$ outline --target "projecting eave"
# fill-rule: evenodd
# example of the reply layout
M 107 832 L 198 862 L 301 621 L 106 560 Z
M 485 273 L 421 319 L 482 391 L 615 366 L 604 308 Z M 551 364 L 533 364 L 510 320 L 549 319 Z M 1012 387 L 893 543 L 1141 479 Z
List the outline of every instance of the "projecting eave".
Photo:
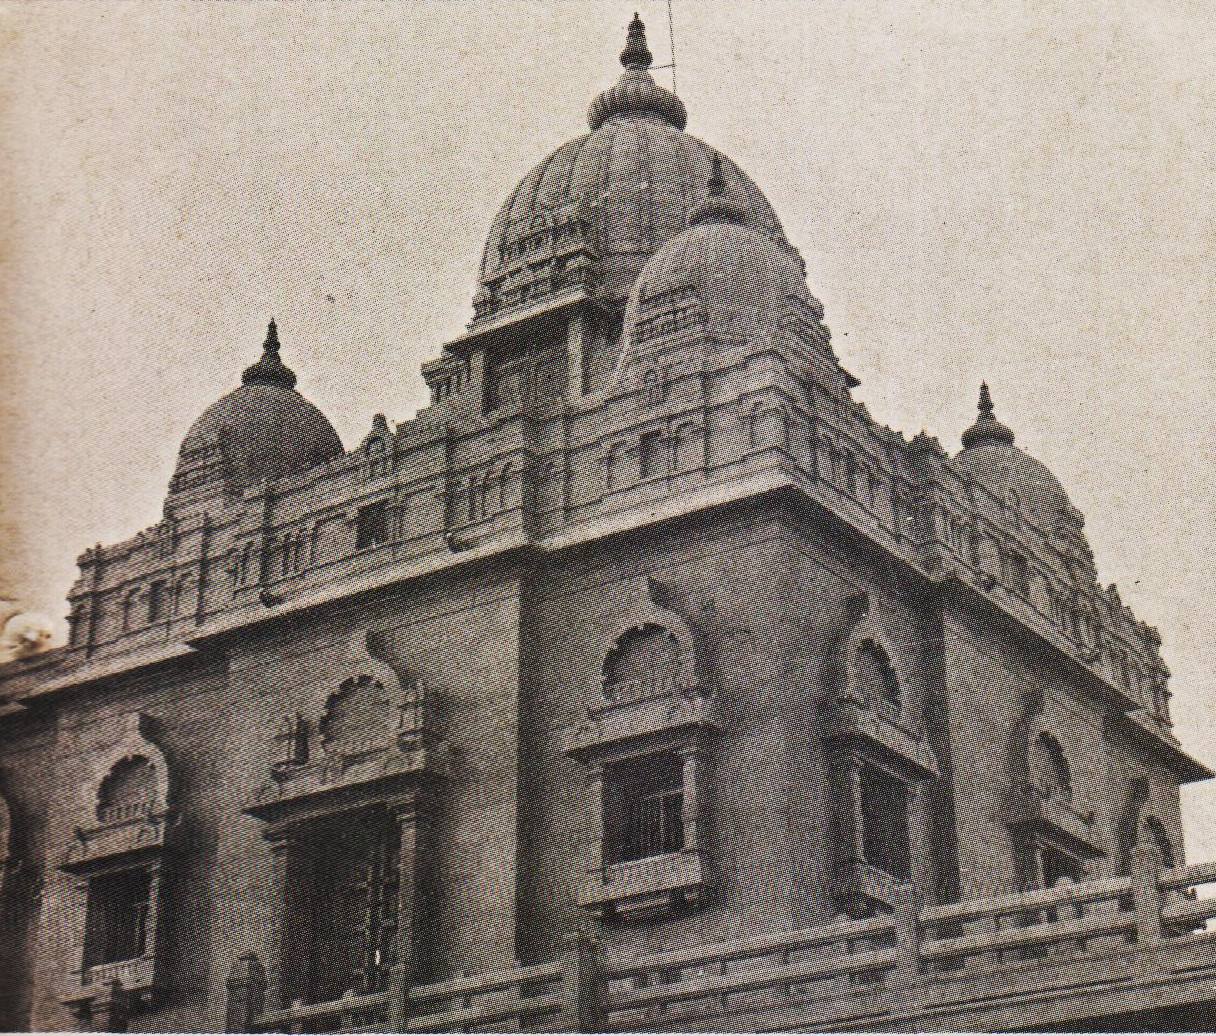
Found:
M 1131 740 L 1158 759 L 1184 784 L 1208 780 L 1216 775 L 1209 767 L 1185 751 L 1172 733 L 1158 726 L 1142 708 L 1123 714 L 1112 715 L 1109 720 L 1117 731 Z
M 474 321 L 467 333 L 445 344 L 444 348 L 454 355 L 464 356 L 508 328 L 542 317 L 555 315 L 574 306 L 587 301 L 592 297 L 585 287 L 578 285 L 556 296 L 550 296 L 535 306 L 511 310 L 482 321 Z

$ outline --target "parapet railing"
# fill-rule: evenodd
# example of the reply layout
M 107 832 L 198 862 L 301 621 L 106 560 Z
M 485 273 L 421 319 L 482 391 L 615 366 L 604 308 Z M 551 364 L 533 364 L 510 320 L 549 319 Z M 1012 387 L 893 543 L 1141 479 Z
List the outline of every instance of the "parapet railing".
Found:
M 1043 969 L 1160 944 L 1213 943 L 1211 967 L 1216 970 L 1216 933 L 1208 933 L 1204 923 L 1216 916 L 1216 898 L 1198 898 L 1194 886 L 1216 883 L 1216 862 L 1162 871 L 1152 852 L 1138 852 L 1131 876 L 1056 885 L 1053 889 L 919 908 L 910 886 L 901 886 L 892 912 L 866 919 L 842 919 L 815 927 L 641 955 L 623 951 L 604 953 L 590 939 L 574 939 L 568 952 L 551 964 L 512 968 L 318 1004 L 265 1011 L 266 985 L 263 969 L 252 955 L 242 958 L 229 981 L 228 1031 L 293 1032 L 629 1031 L 667 1029 L 757 1027 L 799 1011 L 804 1026 L 851 1018 L 835 1006 L 872 996 L 923 1004 L 925 990 L 948 979 L 964 979 L 1017 965 L 1030 991 L 1041 985 Z

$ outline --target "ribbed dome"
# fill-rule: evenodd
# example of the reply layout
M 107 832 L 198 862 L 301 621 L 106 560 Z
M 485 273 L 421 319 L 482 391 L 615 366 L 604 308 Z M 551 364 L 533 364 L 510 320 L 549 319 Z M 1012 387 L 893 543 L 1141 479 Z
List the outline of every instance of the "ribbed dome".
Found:
M 234 494 L 267 480 L 275 480 L 339 456 L 345 451 L 337 434 L 323 413 L 294 389 L 295 375 L 278 358 L 277 328 L 271 320 L 262 358 L 243 373 L 243 384 L 208 407 L 194 423 L 182 443 L 167 502 L 169 506 L 221 492 Z
M 627 69 L 618 84 L 595 99 L 589 116 L 593 131 L 558 148 L 524 178 L 499 211 L 489 233 L 481 264 L 477 319 L 494 314 L 514 281 L 534 282 L 543 266 L 576 241 L 593 255 L 596 292 L 610 299 L 623 300 L 644 262 L 666 242 L 686 228 L 692 208 L 702 199 L 714 152 L 704 142 L 683 132 L 684 106 L 673 94 L 657 86 L 645 70 L 651 62 L 639 21 L 634 23 L 622 61 Z M 728 192 L 748 211 L 750 224 L 759 232 L 786 243 L 779 219 L 754 182 L 729 159 L 723 160 L 723 171 Z M 538 294 L 553 290 L 549 281 L 532 288 Z
M 988 386 L 981 386 L 978 420 L 963 435 L 964 448 L 954 460 L 957 465 L 1005 501 L 1017 501 L 1022 511 L 1046 532 L 1061 531 L 1062 524 L 1075 524 L 1079 517 L 1062 485 L 1046 466 L 1014 445 L 1014 433 L 995 418 Z
M 778 243 L 745 223 L 746 211 L 711 181 L 710 196 L 694 210 L 694 225 L 668 242 L 645 264 L 630 293 L 625 316 L 621 371 L 645 348 L 646 341 L 689 322 L 703 322 L 709 332 L 722 339 L 739 339 L 774 333 L 790 313 L 821 321 L 823 305 L 810 294 L 798 256 L 787 246 Z

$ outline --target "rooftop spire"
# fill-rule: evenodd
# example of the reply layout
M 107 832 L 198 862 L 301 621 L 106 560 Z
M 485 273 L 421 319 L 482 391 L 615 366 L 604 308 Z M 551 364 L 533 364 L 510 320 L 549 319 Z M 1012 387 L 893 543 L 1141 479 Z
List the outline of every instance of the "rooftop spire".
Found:
M 279 356 L 280 344 L 278 338 L 276 321 L 272 317 L 269 323 L 261 357 L 256 363 L 245 369 L 242 376 L 242 382 L 246 385 L 258 384 L 269 385 L 277 385 L 290 389 L 294 388 L 297 379 L 293 371 L 283 364 Z
M 626 45 L 620 56 L 620 63 L 628 70 L 635 69 L 644 71 L 650 68 L 653 61 L 653 57 L 647 46 L 645 26 L 636 11 L 629 26 Z
M 722 158 L 720 152 L 714 151 L 710 176 L 707 183 L 707 197 L 721 197 L 725 195 L 725 181 L 723 171 Z
M 994 415 L 994 408 L 988 384 L 984 381 L 981 385 L 978 407 L 979 416 L 976 422 L 962 435 L 962 442 L 965 449 L 992 443 L 1013 444 L 1015 438 L 1012 430 L 998 421 Z
M 706 198 L 694 208 L 689 217 L 689 226 L 712 222 L 745 224 L 749 216 L 745 207 L 727 194 L 723 161 L 720 153 L 715 150 L 712 154 L 710 174 L 707 181 Z
M 994 409 L 989 388 L 986 382 L 982 382 L 980 390 L 980 394 L 978 410 L 981 417 L 990 418 L 994 418 Z
M 626 45 L 619 58 L 625 70 L 616 85 L 597 96 L 588 112 L 589 124 L 593 132 L 613 118 L 657 118 L 682 131 L 687 124 L 687 111 L 679 98 L 655 83 L 647 70 L 652 66 L 653 57 L 647 45 L 644 24 L 636 13 L 628 28 Z

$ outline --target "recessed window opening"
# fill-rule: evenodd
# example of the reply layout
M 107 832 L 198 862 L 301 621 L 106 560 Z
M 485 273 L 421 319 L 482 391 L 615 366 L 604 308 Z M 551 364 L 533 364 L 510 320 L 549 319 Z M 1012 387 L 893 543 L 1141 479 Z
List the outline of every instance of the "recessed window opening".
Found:
M 908 788 L 904 781 L 876 767 L 867 764 L 862 766 L 860 776 L 863 823 L 863 850 L 866 862 L 900 881 L 908 881 L 911 871 L 910 848 L 908 830 Z
M 612 864 L 631 861 L 684 850 L 683 806 L 684 793 L 682 761 L 676 752 L 664 752 L 612 764 L 605 769 L 605 862 Z

